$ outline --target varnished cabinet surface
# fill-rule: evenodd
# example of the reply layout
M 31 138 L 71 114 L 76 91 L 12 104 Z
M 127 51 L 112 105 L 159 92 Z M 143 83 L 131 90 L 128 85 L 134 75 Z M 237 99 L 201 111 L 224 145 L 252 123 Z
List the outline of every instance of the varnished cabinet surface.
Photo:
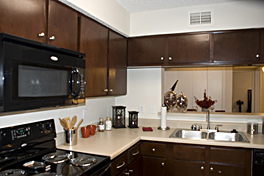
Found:
M 261 37 L 259 38 L 261 38 L 260 43 L 260 59 L 264 60 L 264 29 L 262 29 L 260 33 Z

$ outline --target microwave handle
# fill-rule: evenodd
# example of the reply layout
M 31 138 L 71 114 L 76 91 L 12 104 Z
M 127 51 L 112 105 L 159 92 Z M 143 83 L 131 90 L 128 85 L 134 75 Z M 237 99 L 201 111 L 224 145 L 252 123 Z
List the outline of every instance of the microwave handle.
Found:
M 71 72 L 69 83 L 70 93 L 71 95 L 74 99 L 77 98 L 78 94 L 79 96 L 80 88 L 80 74 L 78 69 L 77 68 L 73 68 Z M 74 75 L 77 74 L 77 80 L 76 82 L 77 86 L 77 90 L 78 91 L 74 92 L 74 86 L 75 84 Z

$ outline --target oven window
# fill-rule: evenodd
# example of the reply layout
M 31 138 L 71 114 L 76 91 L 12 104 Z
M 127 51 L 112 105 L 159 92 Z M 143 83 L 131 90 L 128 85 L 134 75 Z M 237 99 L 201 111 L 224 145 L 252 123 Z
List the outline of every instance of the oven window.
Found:
M 58 96 L 67 96 L 68 94 L 69 88 L 68 90 L 69 80 L 68 71 L 64 70 L 53 69 L 40 67 L 29 66 L 23 65 L 19 65 L 18 68 L 18 97 L 37 97 Z

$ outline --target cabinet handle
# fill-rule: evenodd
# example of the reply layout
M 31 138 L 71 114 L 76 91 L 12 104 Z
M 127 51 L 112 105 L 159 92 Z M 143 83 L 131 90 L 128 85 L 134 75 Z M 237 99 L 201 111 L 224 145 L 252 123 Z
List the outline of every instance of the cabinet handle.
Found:
M 113 89 L 109 89 L 109 92 L 113 92 Z
M 128 172 L 124 172 L 125 175 L 130 175 L 130 173 Z
M 118 169 L 123 167 L 126 163 L 123 161 L 124 162 L 120 165 L 116 167 Z
M 104 92 L 108 92 L 108 89 L 104 89 Z
M 44 34 L 46 33 L 42 32 L 37 35 L 40 37 L 44 37 L 46 35 Z
M 161 57 L 161 61 L 165 60 L 163 59 L 165 58 Z
M 210 167 L 210 171 L 213 171 L 214 170 L 213 167 Z
M 256 54 L 256 57 L 259 58 L 261 56 L 258 54 Z
M 163 163 L 162 161 L 161 166 L 164 167 L 165 165 L 164 161 Z
M 139 150 L 136 151 L 136 152 L 132 154 L 134 156 L 139 154 Z
M 154 148 L 151 150 L 154 152 L 157 150 Z
M 132 173 L 133 173 L 133 169 L 130 169 L 129 172 Z
M 204 166 L 201 166 L 201 170 L 204 170 Z
M 169 57 L 170 62 L 172 59 L 172 57 Z
M 55 40 L 55 36 L 51 36 L 49 39 L 53 41 Z

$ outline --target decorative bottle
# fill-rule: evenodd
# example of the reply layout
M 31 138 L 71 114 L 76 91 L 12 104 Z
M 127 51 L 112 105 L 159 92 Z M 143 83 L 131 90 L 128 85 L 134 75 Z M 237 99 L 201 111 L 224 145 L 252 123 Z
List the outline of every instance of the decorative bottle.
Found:
M 112 127 L 112 122 L 110 118 L 111 117 L 107 117 L 106 121 L 105 122 L 105 130 L 110 131 Z
M 99 118 L 98 129 L 99 132 L 104 132 L 105 128 L 104 121 L 103 123 L 103 118 Z

